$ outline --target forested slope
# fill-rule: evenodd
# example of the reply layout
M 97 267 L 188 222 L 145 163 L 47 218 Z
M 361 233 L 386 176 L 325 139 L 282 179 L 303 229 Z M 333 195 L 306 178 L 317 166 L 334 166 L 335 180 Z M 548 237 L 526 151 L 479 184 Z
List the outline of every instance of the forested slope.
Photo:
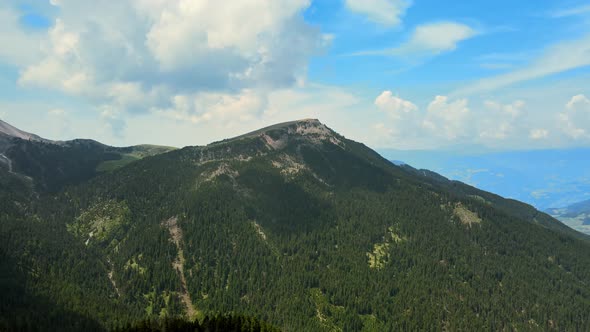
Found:
M 363 145 L 346 139 L 314 119 L 276 125 L 244 136 L 201 147 L 189 147 L 136 161 L 49 194 L 33 195 L 34 184 L 4 169 L 0 180 L 12 185 L 1 187 L 4 198 L 0 212 L 0 252 L 6 257 L 2 281 L 17 283 L 21 290 L 78 315 L 78 324 L 97 324 L 102 328 L 116 328 L 147 319 L 171 317 L 202 320 L 207 314 L 228 313 L 261 319 L 288 331 L 484 330 L 590 330 L 590 247 L 586 237 L 568 231 L 559 222 L 523 204 L 515 202 L 428 174 L 391 164 Z M 6 327 L 21 321 L 52 325 L 53 321 L 39 321 L 26 310 L 39 302 L 33 299 L 24 304 L 11 304 L 16 295 L 4 299 L 1 321 Z

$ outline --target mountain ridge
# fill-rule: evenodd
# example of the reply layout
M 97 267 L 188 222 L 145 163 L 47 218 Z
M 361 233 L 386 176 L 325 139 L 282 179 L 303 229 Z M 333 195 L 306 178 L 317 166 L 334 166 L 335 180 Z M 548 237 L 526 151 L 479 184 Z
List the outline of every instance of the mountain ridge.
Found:
M 436 330 L 587 329 L 590 291 L 590 245 L 586 238 L 531 207 L 407 165 L 395 166 L 361 143 L 349 140 L 315 120 L 303 120 L 267 127 L 236 138 L 203 146 L 187 147 L 129 162 L 122 166 L 64 186 L 57 182 L 57 190 L 35 197 L 19 187 L 10 192 L 0 185 L 0 253 L 17 266 L 24 266 L 25 280 L 18 271 L 6 270 L 8 277 L 31 296 L 19 304 L 18 318 L 35 321 L 41 319 L 29 316 L 37 295 L 45 294 L 50 302 L 63 303 L 65 309 L 99 323 L 106 329 L 138 321 L 178 317 L 203 319 L 204 315 L 220 313 L 242 314 L 265 320 L 285 330 L 333 331 Z M 31 154 L 29 160 L 52 172 L 40 154 Z M 92 156 L 103 152 L 82 144 L 80 152 Z M 16 319 L 0 313 L 0 324 L 17 324 Z M 27 142 L 26 150 L 48 148 L 41 142 Z M 0 167 L 0 180 L 13 181 L 15 177 Z M 52 156 L 71 158 L 69 153 Z M 13 294 L 2 306 L 18 296 Z
M 169 151 L 174 148 L 147 145 L 143 145 L 119 148 L 106 145 L 91 139 L 75 139 L 67 141 L 54 141 L 46 139 L 34 134 L 28 133 L 0 120 L 0 167 L 4 167 L 12 173 L 20 176 L 33 182 L 37 193 L 56 192 L 69 185 L 74 185 L 88 180 L 103 172 L 108 172 L 140 159 Z
M 6 136 L 13 137 L 25 140 L 42 141 L 49 142 L 51 141 L 41 138 L 40 136 L 23 131 L 15 127 L 0 119 L 0 135 L 4 135 Z

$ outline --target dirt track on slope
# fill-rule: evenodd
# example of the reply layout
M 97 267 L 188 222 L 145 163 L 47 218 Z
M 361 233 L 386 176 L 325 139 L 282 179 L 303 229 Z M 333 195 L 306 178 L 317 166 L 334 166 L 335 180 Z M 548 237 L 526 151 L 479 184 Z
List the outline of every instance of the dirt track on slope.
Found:
M 182 231 L 178 224 L 178 219 L 174 217 L 162 223 L 168 228 L 170 233 L 171 239 L 176 246 L 178 253 L 176 259 L 172 263 L 173 268 L 174 268 L 179 276 L 181 283 L 181 299 L 185 306 L 187 311 L 187 315 L 189 319 L 193 319 L 196 315 L 196 311 L 192 303 L 188 289 L 186 279 L 184 273 L 184 266 L 185 260 L 183 250 L 181 245 L 183 236 Z

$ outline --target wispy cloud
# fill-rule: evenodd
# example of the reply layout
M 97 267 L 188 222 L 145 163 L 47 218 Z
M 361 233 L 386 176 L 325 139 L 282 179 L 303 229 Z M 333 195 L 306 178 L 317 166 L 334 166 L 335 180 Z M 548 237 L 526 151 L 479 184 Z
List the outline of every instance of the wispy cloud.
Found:
M 580 6 L 561 10 L 558 10 L 553 12 L 548 16 L 555 18 L 561 18 L 575 16 L 590 14 L 590 5 L 582 5 L 584 6 Z
M 517 83 L 532 80 L 586 66 L 590 65 L 590 34 L 581 38 L 557 43 L 548 48 L 538 57 L 529 64 L 508 73 L 481 79 L 455 91 L 452 95 L 471 95 L 477 93 L 499 89 Z
M 540 55 L 533 52 L 515 52 L 511 53 L 491 53 L 483 54 L 474 58 L 474 62 L 481 68 L 489 70 L 497 70 L 495 71 L 513 69 L 521 67 L 534 58 Z
M 512 53 L 489 53 L 478 56 L 475 59 L 479 61 L 486 62 L 522 62 L 531 59 L 531 52 L 514 52 Z
M 404 43 L 397 47 L 379 50 L 362 51 L 350 54 L 354 56 L 365 56 L 369 55 L 386 56 L 398 56 L 402 57 L 411 56 L 430 56 L 452 51 L 457 48 L 459 43 L 472 37 L 478 34 L 478 31 L 464 24 L 453 22 L 436 22 L 417 26 L 408 40 Z
M 399 25 L 403 16 L 412 3 L 410 0 L 346 0 L 345 5 L 346 3 L 347 8 L 353 12 L 364 15 L 371 21 L 390 27 L 393 27 Z
M 514 68 L 515 65 L 508 63 L 481 63 L 480 66 L 481 68 L 491 70 L 501 70 Z

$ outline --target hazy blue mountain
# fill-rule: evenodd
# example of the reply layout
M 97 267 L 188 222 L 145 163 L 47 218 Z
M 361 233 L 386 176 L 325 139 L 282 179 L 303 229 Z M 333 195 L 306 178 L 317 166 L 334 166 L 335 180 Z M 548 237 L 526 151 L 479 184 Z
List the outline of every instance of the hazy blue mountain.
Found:
M 567 225 L 583 233 L 590 234 L 590 199 L 585 201 L 580 202 L 561 208 L 555 208 L 547 209 L 546 212 L 550 214 L 554 217 L 560 220 Z
M 452 179 L 461 181 L 485 190 L 493 192 L 508 198 L 516 199 L 533 205 L 541 209 L 564 207 L 590 198 L 590 149 L 586 148 L 578 149 L 544 150 L 504 152 L 467 153 L 432 151 L 407 151 L 381 150 L 380 153 L 389 159 L 403 161 L 417 168 L 429 169 Z

